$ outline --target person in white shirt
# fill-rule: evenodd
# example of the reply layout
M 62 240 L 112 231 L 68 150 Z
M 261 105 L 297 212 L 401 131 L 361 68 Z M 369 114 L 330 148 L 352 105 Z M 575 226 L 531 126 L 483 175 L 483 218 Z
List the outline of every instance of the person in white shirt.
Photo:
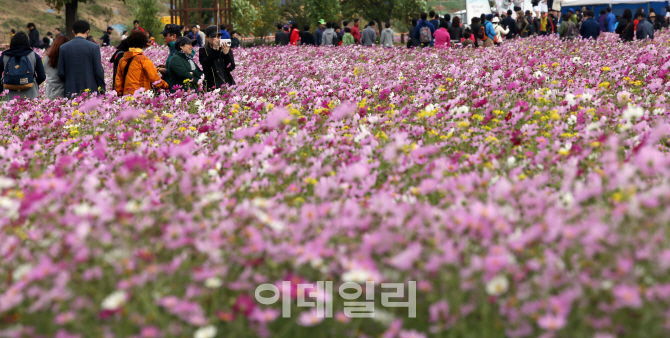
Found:
M 496 34 L 497 44 L 498 45 L 502 42 L 503 38 L 503 34 L 504 35 L 509 33 L 509 29 L 504 29 L 500 24 L 499 26 L 499 21 L 500 21 L 498 17 L 494 17 L 492 20 L 493 27 Z
M 195 26 L 198 28 L 198 34 L 200 35 L 202 42 L 203 40 L 203 44 L 204 44 L 206 40 L 206 36 L 204 32 L 201 29 L 200 31 L 200 26 L 198 25 Z

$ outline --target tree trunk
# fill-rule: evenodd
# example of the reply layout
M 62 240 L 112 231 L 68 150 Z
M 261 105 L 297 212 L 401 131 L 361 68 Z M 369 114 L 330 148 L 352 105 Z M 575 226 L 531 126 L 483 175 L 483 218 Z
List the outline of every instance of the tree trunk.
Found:
M 73 27 L 75 20 L 76 22 L 78 7 L 78 0 L 71 0 L 65 4 L 65 8 L 66 24 L 65 33 L 70 39 L 74 38 Z

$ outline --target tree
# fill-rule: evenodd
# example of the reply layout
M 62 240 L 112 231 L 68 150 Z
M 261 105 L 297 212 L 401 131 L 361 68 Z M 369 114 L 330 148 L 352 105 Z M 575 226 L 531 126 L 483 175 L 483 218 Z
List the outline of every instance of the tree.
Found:
M 53 9 L 60 12 L 64 7 L 65 9 L 66 25 L 65 34 L 69 37 L 73 39 L 74 35 L 72 31 L 74 22 L 76 21 L 78 8 L 79 3 L 86 3 L 88 0 L 45 0 L 47 5 Z M 119 0 L 121 1 L 126 2 L 126 0 Z
M 233 26 L 240 34 L 245 35 L 252 33 L 253 29 L 253 23 L 257 21 L 259 16 L 259 12 L 251 1 L 243 0 L 231 0 Z
M 157 8 L 157 4 L 156 0 L 138 0 L 138 6 L 133 12 L 135 20 L 138 20 L 145 31 L 150 31 L 154 35 L 155 39 L 159 39 L 157 32 L 162 31 L 162 24 L 158 16 L 159 9 Z M 162 39 L 162 36 L 159 37 Z
M 305 0 L 305 10 L 308 17 L 313 27 L 317 25 L 319 20 L 323 19 L 327 22 L 334 22 L 338 21 L 342 18 L 340 0 Z

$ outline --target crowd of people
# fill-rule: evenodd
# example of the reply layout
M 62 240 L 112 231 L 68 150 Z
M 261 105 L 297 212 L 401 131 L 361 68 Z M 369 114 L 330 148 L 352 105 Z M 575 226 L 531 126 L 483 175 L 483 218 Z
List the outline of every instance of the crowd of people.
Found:
M 143 54 L 143 50 L 151 45 L 151 35 L 136 22 L 135 26 L 119 44 L 109 62 L 113 64 L 113 73 L 112 86 L 118 95 L 132 94 L 141 88 L 145 90 L 166 90 L 175 91 L 180 88 L 186 90 L 210 90 L 236 84 L 232 75 L 235 68 L 232 44 L 227 39 L 233 40 L 224 27 L 210 26 L 201 33 L 198 28 L 193 29 L 190 36 L 201 38 L 197 40 L 183 34 L 184 30 L 183 26 L 168 24 L 161 33 L 169 50 L 168 58 L 165 64 L 156 66 L 148 57 Z M 16 98 L 37 98 L 40 94 L 40 86 L 46 81 L 44 92 L 47 98 L 69 97 L 83 93 L 103 93 L 107 90 L 100 52 L 101 46 L 89 40 L 90 24 L 82 19 L 73 24 L 73 40 L 59 32 L 43 55 L 43 59 L 35 52 L 32 37 L 40 33 L 12 32 L 10 47 L 0 58 L 0 66 L 3 71 L 1 92 L 7 91 L 4 100 L 10 100 Z M 110 26 L 102 40 L 102 46 L 112 45 L 109 36 L 113 30 Z M 193 61 L 197 54 L 202 69 Z

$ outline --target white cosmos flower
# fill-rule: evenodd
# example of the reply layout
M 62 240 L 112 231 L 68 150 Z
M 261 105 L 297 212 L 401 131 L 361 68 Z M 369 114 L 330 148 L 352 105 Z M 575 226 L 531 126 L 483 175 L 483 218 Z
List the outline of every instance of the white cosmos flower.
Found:
M 9 188 L 14 186 L 14 184 L 15 184 L 13 179 L 2 176 L 0 176 L 0 189 L 4 189 Z
M 210 325 L 208 326 L 202 327 L 197 330 L 194 334 L 194 338 L 213 338 L 217 335 L 217 330 L 215 326 Z
M 94 206 L 90 206 L 89 204 L 85 203 L 80 203 L 82 204 L 78 204 L 73 207 L 74 213 L 79 216 L 95 215 L 99 215 L 100 213 L 100 209 Z
M 205 283 L 204 283 L 207 288 L 210 288 L 215 289 L 221 287 L 222 285 L 223 284 L 221 279 L 217 277 L 210 277 L 205 280 Z
M 116 310 L 120 308 L 126 302 L 127 298 L 126 292 L 119 290 L 111 294 L 104 299 L 101 305 L 103 310 Z
M 516 158 L 513 156 L 511 156 L 507 158 L 507 166 L 509 167 L 513 167 L 516 163 Z
M 639 107 L 635 106 L 629 106 L 628 108 L 623 111 L 623 116 L 627 121 L 632 122 L 644 116 L 644 108 Z
M 366 270 L 362 269 L 354 269 L 347 272 L 342 275 L 342 280 L 345 282 L 366 283 L 365 282 L 373 279 L 373 277 L 372 273 Z
M 486 290 L 487 294 L 494 296 L 500 295 L 504 293 L 508 290 L 509 286 L 509 282 L 505 276 L 501 275 L 497 275 L 486 284 Z

